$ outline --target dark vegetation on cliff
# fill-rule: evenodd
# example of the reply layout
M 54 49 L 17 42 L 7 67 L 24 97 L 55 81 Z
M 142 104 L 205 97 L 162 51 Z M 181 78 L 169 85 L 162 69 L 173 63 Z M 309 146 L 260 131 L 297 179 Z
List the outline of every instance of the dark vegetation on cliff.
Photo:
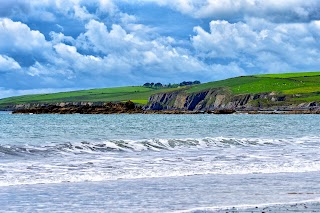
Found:
M 302 73 L 270 74 L 246 76 L 242 76 L 219 81 L 184 86 L 180 86 L 176 88 L 136 86 L 134 87 L 126 87 L 97 89 L 57 93 L 52 94 L 30 95 L 7 98 L 0 100 L 0 108 L 4 109 L 6 106 L 31 103 L 32 104 L 78 102 L 125 102 L 130 100 L 136 104 L 145 105 L 145 109 L 160 110 L 208 110 L 225 108 L 246 109 L 252 108 L 252 109 L 276 107 L 294 108 L 301 107 L 317 107 L 320 100 L 320 72 L 306 72 Z

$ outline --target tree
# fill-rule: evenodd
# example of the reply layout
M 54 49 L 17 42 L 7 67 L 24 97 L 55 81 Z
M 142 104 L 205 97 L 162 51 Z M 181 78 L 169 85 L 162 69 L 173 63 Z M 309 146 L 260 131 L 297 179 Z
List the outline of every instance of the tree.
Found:
M 158 82 L 159 83 L 157 83 L 153 86 L 158 87 L 162 87 L 162 84 Z
M 192 85 L 193 82 L 189 81 L 184 81 L 180 83 L 180 86 Z
M 146 83 L 142 86 L 146 87 L 150 87 L 152 85 L 150 83 Z
M 194 83 L 192 84 L 201 84 L 201 82 L 197 80 L 192 82 Z

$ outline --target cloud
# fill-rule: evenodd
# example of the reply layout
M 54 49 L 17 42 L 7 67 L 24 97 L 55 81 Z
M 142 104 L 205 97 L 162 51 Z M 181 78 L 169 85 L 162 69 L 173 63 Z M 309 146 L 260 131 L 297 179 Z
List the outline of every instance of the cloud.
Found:
M 27 2 L 23 0 L 9 0 L 11 1 L 5 0 L 0 0 L 0 17 L 5 17 L 10 16 L 15 14 L 15 15 L 19 16 L 20 13 L 28 13 L 29 9 L 30 10 L 29 6 Z
M 118 10 L 117 6 L 115 5 L 113 0 L 101 0 L 97 1 L 99 2 L 99 11 L 102 13 L 107 13 L 111 14 Z
M 251 29 L 247 24 L 239 22 L 240 23 L 232 24 L 223 20 L 219 20 L 215 21 L 210 21 L 210 32 L 206 32 L 203 28 L 199 27 L 200 26 L 194 28 L 196 35 L 192 37 L 193 44 L 195 48 L 200 54 L 204 54 L 205 57 L 218 58 L 238 58 L 241 52 L 247 49 L 252 49 L 257 47 L 257 42 L 265 37 L 266 31 L 262 31 L 258 32 Z
M 98 76 L 102 77 L 103 75 L 112 74 L 112 72 L 116 72 L 119 74 L 126 70 L 123 61 L 120 63 L 115 63 L 111 57 L 99 57 L 91 55 L 83 55 L 78 52 L 76 47 L 60 43 L 56 45 L 55 44 L 54 48 L 56 52 L 59 59 L 63 59 L 62 68 L 72 70 L 75 74 L 79 75 L 84 74 L 88 77 L 91 76 Z M 121 69 L 117 70 L 116 66 L 121 67 Z
M 220 19 L 231 21 L 236 21 L 243 20 L 248 17 L 264 18 L 270 21 L 277 22 L 306 22 L 312 20 L 318 20 L 320 17 L 319 11 L 320 7 L 318 0 L 288 0 L 284 1 L 274 0 L 139 0 L 135 1 L 121 0 L 117 1 L 113 0 L 93 0 L 89 1 L 81 0 L 48 0 L 44 1 L 38 0 L 33 1 L 17 0 L 0 0 L 0 16 L 9 18 L 18 17 L 22 20 L 39 20 L 47 22 L 54 22 L 62 16 L 82 20 L 88 20 L 95 17 L 99 20 L 99 16 L 107 14 L 111 17 L 116 16 L 121 13 L 120 7 L 124 5 L 133 5 L 137 6 L 146 5 L 152 3 L 164 7 L 170 8 L 181 13 L 197 18 L 206 19 L 206 18 L 219 20 Z
M 234 61 L 240 64 L 245 68 L 261 72 L 276 72 L 293 71 L 301 69 L 307 69 L 312 70 L 320 66 L 320 61 L 318 55 L 320 51 L 319 31 L 315 30 L 318 26 L 318 20 L 310 23 L 276 24 L 258 19 L 254 19 L 246 23 L 241 22 L 233 23 L 226 21 L 211 21 L 209 32 L 200 27 L 194 27 L 196 35 L 192 37 L 192 42 L 198 56 L 202 58 L 210 59 L 214 61 L 225 60 Z
M 51 31 L 49 35 L 50 35 L 51 39 L 52 39 L 51 42 L 54 45 L 60 43 L 64 43 L 73 45 L 75 44 L 75 40 L 74 38 L 70 36 L 66 36 L 62 33 L 57 33 L 53 31 Z
M 50 44 L 46 40 L 44 35 L 38 31 L 32 30 L 25 24 L 19 22 L 15 22 L 10 19 L 6 18 L 2 18 L 0 21 L 0 54 L 15 54 L 20 53 L 25 54 L 25 53 L 38 55 L 39 54 L 43 54 L 43 50 L 50 48 Z
M 0 17 L 18 18 L 24 21 L 31 19 L 39 20 L 47 22 L 52 22 L 56 20 L 56 15 L 55 17 L 54 13 L 47 9 L 51 8 L 52 3 L 49 3 L 54 1 L 41 1 L 37 0 L 33 1 L 19 0 L 0 0 Z
M 132 78 L 139 69 L 142 73 L 141 76 L 145 75 L 148 76 L 163 76 L 165 73 L 172 76 L 179 75 L 179 72 L 186 72 L 192 73 L 196 71 L 206 70 L 205 65 L 190 55 L 190 53 L 187 49 L 172 46 L 174 39 L 159 36 L 155 39 L 149 36 L 149 29 L 143 27 L 129 28 L 134 31 L 127 31 L 119 25 L 113 24 L 109 31 L 105 24 L 94 20 L 91 20 L 86 26 L 86 32 L 80 35 L 77 39 L 77 47 L 80 49 L 89 49 L 104 56 L 101 61 L 108 64 L 112 64 L 112 66 L 105 69 L 105 73 L 109 70 L 119 71 L 119 67 L 130 76 L 130 74 Z M 70 53 L 67 55 L 74 55 Z
M 117 11 L 117 7 L 112 0 L 92 0 L 88 1 L 82 0 L 35 0 L 31 1 L 21 0 L 0 0 L 0 17 L 18 18 L 25 22 L 34 20 L 46 22 L 54 22 L 58 21 L 62 17 L 82 20 L 88 20 L 92 18 L 96 18 L 96 15 L 105 14 L 113 14 Z M 92 8 L 96 8 L 94 12 L 88 12 L 88 7 Z
M 0 55 L 0 72 L 5 72 L 15 70 L 21 69 L 20 65 L 12 58 L 9 57 L 5 55 Z
M 114 50 L 122 51 L 126 51 L 129 44 L 130 47 L 133 42 L 133 36 L 126 33 L 126 31 L 119 25 L 113 24 L 109 32 L 107 28 L 104 23 L 99 22 L 92 19 L 85 27 L 87 31 L 80 36 L 79 38 L 82 42 L 83 47 L 87 49 L 93 48 L 96 51 L 100 51 L 104 53 L 109 53 Z
M 95 15 L 91 14 L 88 12 L 86 7 L 84 6 L 75 5 L 73 8 L 74 10 L 74 16 L 79 19 L 82 20 L 89 20 L 95 18 Z
M 146 3 L 151 1 L 160 5 L 161 6 L 166 6 L 185 14 L 198 18 L 225 19 L 236 20 L 243 19 L 248 16 L 251 17 L 261 17 L 278 22 L 295 21 L 305 21 L 319 19 L 320 15 L 318 12 L 320 7 L 318 0 L 289 0 L 285 1 L 273 0 L 196 0 L 177 0 L 173 1 L 169 0 L 139 0 L 142 2 Z

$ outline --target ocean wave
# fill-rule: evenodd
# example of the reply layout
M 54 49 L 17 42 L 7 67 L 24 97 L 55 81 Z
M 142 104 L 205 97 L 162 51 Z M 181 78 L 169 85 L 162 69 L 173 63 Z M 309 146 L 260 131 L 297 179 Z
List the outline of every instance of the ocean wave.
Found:
M 97 142 L 85 142 L 87 141 L 72 143 L 52 144 L 33 146 L 35 145 L 0 145 L 0 155 L 9 155 L 16 156 L 27 155 L 67 153 L 79 154 L 84 153 L 116 152 L 130 152 L 153 151 L 160 151 L 165 150 L 170 151 L 182 149 L 202 149 L 210 147 L 216 147 L 220 148 L 238 146 L 282 146 L 307 143 L 312 142 L 315 146 L 315 142 L 320 144 L 320 138 L 311 137 L 284 139 L 247 138 L 238 138 L 216 137 L 215 138 L 209 137 L 204 138 L 195 138 L 173 139 L 157 139 L 135 140 L 112 140 Z

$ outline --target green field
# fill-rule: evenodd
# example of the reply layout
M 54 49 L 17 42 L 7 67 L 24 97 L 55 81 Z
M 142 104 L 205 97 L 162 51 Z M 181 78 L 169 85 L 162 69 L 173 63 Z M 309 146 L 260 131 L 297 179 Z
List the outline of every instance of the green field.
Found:
M 291 73 L 275 74 L 268 74 L 254 75 L 257 77 L 261 77 L 278 78 L 291 78 L 304 77 L 308 77 L 319 76 L 320 74 L 320 72 L 302 72 L 297 73 Z
M 307 101 L 320 101 L 320 72 L 306 72 L 302 73 L 269 74 L 260 75 L 242 76 L 219 81 L 200 84 L 186 87 L 174 88 L 162 88 L 158 89 L 139 86 L 120 87 L 114 88 L 96 89 L 57 93 L 51 94 L 29 95 L 0 99 L 0 107 L 9 105 L 27 103 L 45 103 L 68 102 L 118 102 L 130 100 L 134 102 L 142 105 L 147 103 L 150 96 L 157 93 L 171 92 L 178 90 L 183 90 L 189 93 L 195 93 L 211 89 L 219 88 L 223 88 L 229 91 L 233 94 L 252 94 L 274 92 L 278 94 L 291 95 L 297 95 L 292 100 L 300 102 Z
M 297 73 L 275 74 L 244 76 L 213 82 L 206 83 L 194 86 L 187 90 L 188 93 L 198 92 L 214 88 L 220 88 L 222 87 L 227 88 L 234 94 L 251 94 L 272 92 L 276 92 L 286 94 L 297 94 L 295 93 L 303 94 L 316 93 L 320 91 L 320 72 L 309 72 L 307 73 Z
M 150 96 L 156 93 L 163 92 L 168 92 L 177 90 L 182 88 L 161 88 L 163 89 L 148 88 L 140 86 L 131 86 L 127 87 L 106 88 L 102 89 L 80 90 L 78 91 L 64 92 L 49 94 L 28 95 L 12 97 L 8 98 L 0 99 L 0 106 L 4 106 L 17 104 L 32 103 L 46 103 L 69 102 L 117 102 L 126 101 L 130 100 L 138 104 L 146 104 Z

